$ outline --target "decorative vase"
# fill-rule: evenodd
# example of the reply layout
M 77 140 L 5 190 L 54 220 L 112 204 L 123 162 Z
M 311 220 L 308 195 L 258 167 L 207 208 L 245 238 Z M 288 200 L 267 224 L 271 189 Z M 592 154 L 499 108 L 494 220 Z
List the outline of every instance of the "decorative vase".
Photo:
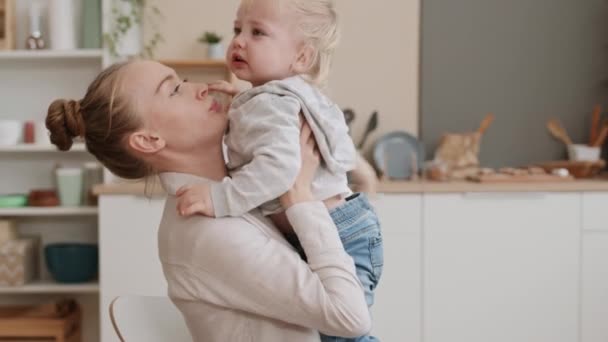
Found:
M 130 57 L 140 55 L 143 49 L 143 33 L 141 28 L 141 24 L 132 21 L 131 26 L 124 35 L 122 35 L 116 43 L 116 51 L 119 56 L 124 57 Z M 131 2 L 125 1 L 119 1 L 117 4 L 119 12 L 126 14 L 132 13 L 132 6 Z
M 76 49 L 76 35 L 74 5 L 74 0 L 50 0 L 48 4 L 48 13 L 49 29 L 50 45 L 53 50 L 72 50 Z
M 82 47 L 86 49 L 99 49 L 101 46 L 101 0 L 83 0 L 82 7 Z
M 224 53 L 225 55 L 222 43 L 214 43 L 212 44 L 208 44 L 208 46 L 207 55 L 209 59 L 223 59 L 225 58 Z

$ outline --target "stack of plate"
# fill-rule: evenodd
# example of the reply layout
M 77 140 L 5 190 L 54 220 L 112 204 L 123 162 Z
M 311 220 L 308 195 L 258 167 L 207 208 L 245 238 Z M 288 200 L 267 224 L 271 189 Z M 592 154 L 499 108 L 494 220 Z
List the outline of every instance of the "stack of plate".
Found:
M 389 179 L 402 180 L 409 179 L 422 170 L 425 158 L 424 147 L 418 139 L 409 133 L 400 131 L 396 131 L 387 134 L 378 139 L 374 148 L 373 153 L 374 163 L 383 176 Z

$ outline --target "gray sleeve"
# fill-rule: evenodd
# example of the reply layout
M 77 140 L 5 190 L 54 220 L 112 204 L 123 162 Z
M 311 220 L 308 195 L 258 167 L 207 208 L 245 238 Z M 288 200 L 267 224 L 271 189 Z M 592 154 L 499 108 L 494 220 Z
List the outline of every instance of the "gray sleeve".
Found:
M 261 94 L 250 101 L 256 101 L 254 106 L 244 115 L 240 116 L 238 120 L 247 120 L 238 125 L 239 131 L 234 133 L 246 141 L 249 146 L 253 146 L 253 157 L 251 161 L 237 170 L 231 173 L 231 178 L 225 178 L 221 183 L 213 184 L 211 188 L 211 195 L 216 217 L 233 216 L 240 216 L 264 203 L 277 198 L 284 193 L 292 186 L 299 171 L 301 162 L 299 141 L 300 129 L 299 119 L 300 105 L 296 98 L 274 96 L 269 94 Z

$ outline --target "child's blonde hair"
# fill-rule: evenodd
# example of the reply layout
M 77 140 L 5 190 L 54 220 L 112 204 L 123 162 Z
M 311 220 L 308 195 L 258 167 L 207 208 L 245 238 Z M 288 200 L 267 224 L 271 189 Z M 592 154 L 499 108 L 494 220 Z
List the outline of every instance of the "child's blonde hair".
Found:
M 297 25 L 307 43 L 311 45 L 314 49 L 314 55 L 307 76 L 312 83 L 322 86 L 326 84 L 329 75 L 333 54 L 340 37 L 338 26 L 338 20 L 333 0 L 284 0 L 289 2 L 297 17 Z
M 340 37 L 338 26 L 338 20 L 334 4 L 334 0 L 276 0 L 278 5 L 284 5 L 295 14 L 297 27 L 304 37 L 305 43 L 309 44 L 314 50 L 314 54 L 309 69 L 305 74 L 308 81 L 321 87 L 326 85 L 330 70 L 333 54 Z M 242 4 L 249 5 L 255 0 L 242 0 Z

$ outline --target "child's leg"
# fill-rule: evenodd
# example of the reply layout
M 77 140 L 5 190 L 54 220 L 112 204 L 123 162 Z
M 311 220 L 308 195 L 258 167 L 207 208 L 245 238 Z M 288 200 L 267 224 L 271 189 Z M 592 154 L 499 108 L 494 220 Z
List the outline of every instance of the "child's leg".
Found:
M 330 211 L 331 216 L 337 227 L 346 252 L 354 259 L 357 275 L 363 286 L 367 303 L 370 308 L 374 301 L 374 292 L 382 272 L 383 262 L 383 251 L 382 236 L 378 219 L 376 215 L 364 194 L 354 194 L 348 198 L 346 203 Z M 321 341 L 326 342 L 365 342 L 380 341 L 376 338 L 368 335 L 352 339 L 337 337 L 332 337 L 321 335 Z

